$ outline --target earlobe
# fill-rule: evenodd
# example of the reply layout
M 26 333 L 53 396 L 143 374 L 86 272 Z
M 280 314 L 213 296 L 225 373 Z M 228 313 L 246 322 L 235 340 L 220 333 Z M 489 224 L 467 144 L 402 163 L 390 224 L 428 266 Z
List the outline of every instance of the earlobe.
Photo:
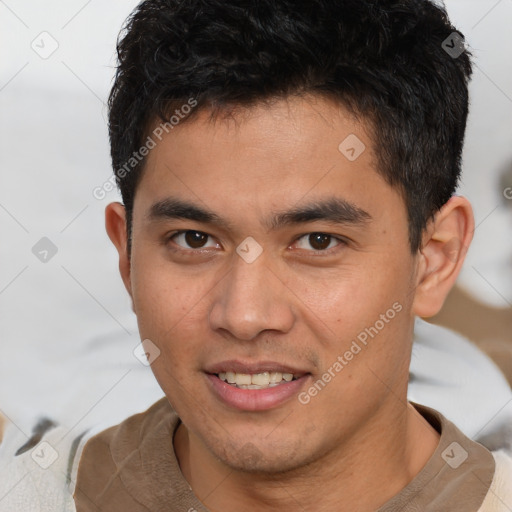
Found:
M 114 202 L 106 206 L 105 213 L 105 225 L 108 236 L 118 251 L 119 257 L 119 270 L 124 284 L 133 301 L 131 289 L 130 260 L 128 255 L 127 244 L 126 213 L 125 208 L 120 202 Z
M 419 252 L 416 287 L 413 308 L 414 313 L 418 316 L 426 318 L 433 316 L 439 312 L 460 271 L 474 232 L 474 220 L 471 206 L 468 200 L 459 196 L 454 196 L 446 203 L 430 222 L 425 231 L 422 246 Z

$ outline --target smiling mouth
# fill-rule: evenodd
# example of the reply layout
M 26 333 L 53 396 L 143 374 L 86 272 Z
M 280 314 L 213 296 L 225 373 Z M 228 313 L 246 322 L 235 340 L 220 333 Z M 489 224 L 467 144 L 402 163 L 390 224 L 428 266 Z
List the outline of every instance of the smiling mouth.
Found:
M 221 380 L 234 387 L 242 389 L 264 389 L 281 385 L 296 380 L 301 376 L 290 373 L 274 372 L 266 372 L 251 374 L 232 372 L 221 372 L 215 375 Z

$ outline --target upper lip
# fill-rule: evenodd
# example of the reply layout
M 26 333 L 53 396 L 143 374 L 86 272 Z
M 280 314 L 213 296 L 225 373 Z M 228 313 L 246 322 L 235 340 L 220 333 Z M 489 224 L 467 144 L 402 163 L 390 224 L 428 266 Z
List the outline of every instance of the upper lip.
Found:
M 229 371 L 237 373 L 252 374 L 256 374 L 266 372 L 274 372 L 289 373 L 297 377 L 302 376 L 310 372 L 305 370 L 285 364 L 273 361 L 245 362 L 237 360 L 227 360 L 208 366 L 205 370 L 206 373 L 212 374 L 216 374 Z

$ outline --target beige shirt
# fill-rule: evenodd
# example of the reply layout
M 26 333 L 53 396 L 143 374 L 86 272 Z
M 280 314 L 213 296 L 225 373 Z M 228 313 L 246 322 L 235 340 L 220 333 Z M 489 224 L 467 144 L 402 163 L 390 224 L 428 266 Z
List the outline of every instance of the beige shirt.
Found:
M 195 495 L 181 473 L 172 442 L 173 436 L 181 420 L 164 397 L 145 412 L 128 418 L 120 424 L 103 431 L 88 440 L 83 449 L 80 459 L 74 496 L 77 512 L 141 512 L 150 511 L 209 512 Z M 507 508 L 481 508 L 488 495 L 495 473 L 495 460 L 492 453 L 483 446 L 465 436 L 456 426 L 434 410 L 424 406 L 412 404 L 441 435 L 438 447 L 420 473 L 396 496 L 379 508 L 377 512 L 419 511 L 424 512 L 469 512 L 503 510 L 512 510 Z

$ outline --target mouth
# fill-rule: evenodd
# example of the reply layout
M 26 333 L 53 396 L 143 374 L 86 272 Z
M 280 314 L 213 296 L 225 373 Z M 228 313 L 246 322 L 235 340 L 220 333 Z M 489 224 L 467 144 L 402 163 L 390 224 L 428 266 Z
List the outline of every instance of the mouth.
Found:
M 212 394 L 225 405 L 235 409 L 247 411 L 262 411 L 277 407 L 294 398 L 307 383 L 312 374 L 308 371 L 274 361 L 244 362 L 237 360 L 231 360 L 218 363 L 204 369 Z
M 234 387 L 241 389 L 254 389 L 252 390 L 264 389 L 279 386 L 287 382 L 299 379 L 302 376 L 298 374 L 280 372 L 276 371 L 272 372 L 265 371 L 265 372 L 249 374 L 250 373 L 240 373 L 232 371 L 227 371 L 215 374 L 219 379 Z

